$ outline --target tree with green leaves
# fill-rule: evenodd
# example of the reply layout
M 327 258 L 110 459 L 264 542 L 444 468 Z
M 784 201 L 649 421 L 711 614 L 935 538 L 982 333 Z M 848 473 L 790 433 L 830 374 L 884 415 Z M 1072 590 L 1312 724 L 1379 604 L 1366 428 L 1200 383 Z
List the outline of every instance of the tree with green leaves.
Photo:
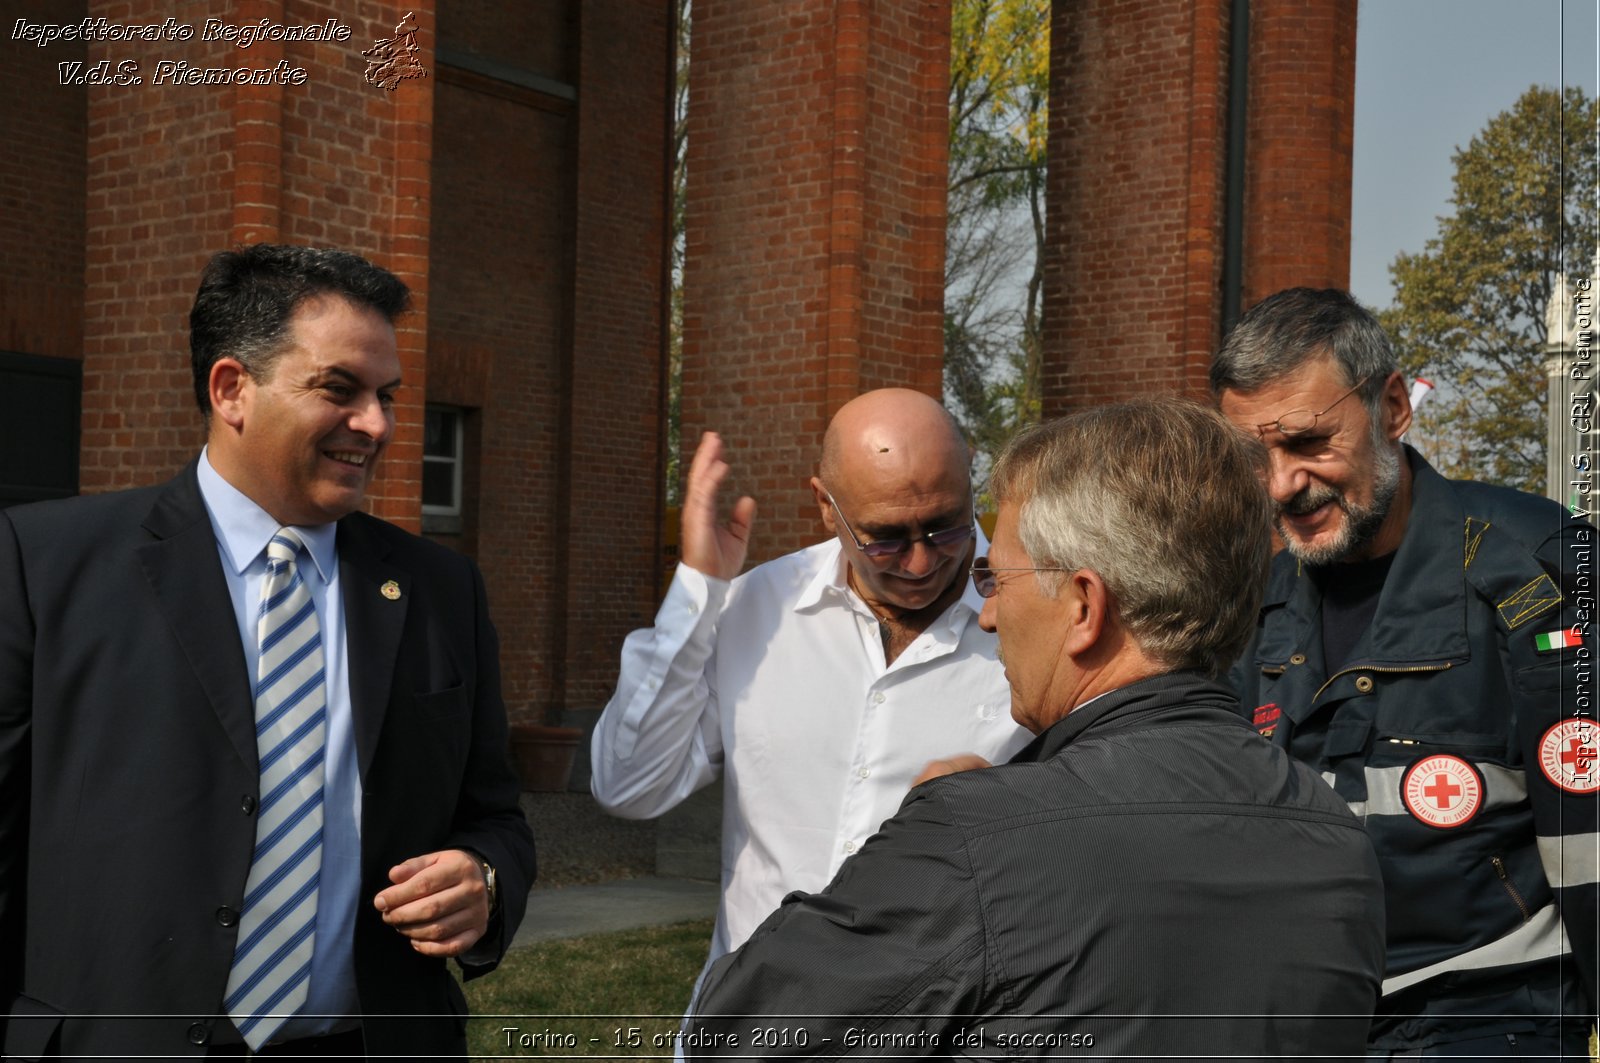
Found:
M 1412 436 L 1447 475 L 1496 482 L 1541 494 L 1544 487 L 1546 420 L 1546 310 L 1561 275 L 1590 273 L 1596 248 L 1596 103 L 1575 86 L 1562 90 L 1533 86 L 1454 155 L 1453 214 L 1439 218 L 1439 230 L 1419 254 L 1400 253 L 1389 268 L 1396 290 L 1394 306 L 1380 314 L 1406 372 L 1431 378 L 1440 388 L 1436 397 L 1421 409 Z
M 683 289 L 685 250 L 686 156 L 691 0 L 675 0 L 675 66 L 670 178 L 671 182 L 670 283 L 668 314 L 668 356 L 665 450 L 666 503 L 670 508 L 681 504 L 681 436 Z
M 1040 338 L 1050 3 L 1046 0 L 953 0 L 951 89 L 949 103 L 950 139 L 944 321 L 946 400 L 980 455 L 991 454 L 1019 427 L 1039 418 Z

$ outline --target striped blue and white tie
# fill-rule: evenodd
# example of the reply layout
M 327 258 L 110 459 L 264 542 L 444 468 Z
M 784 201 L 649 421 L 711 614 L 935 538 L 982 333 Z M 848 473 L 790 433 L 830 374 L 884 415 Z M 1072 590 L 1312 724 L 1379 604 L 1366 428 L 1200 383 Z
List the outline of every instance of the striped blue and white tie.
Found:
M 282 527 L 269 542 L 258 622 L 259 666 L 255 697 L 256 733 L 260 778 L 256 839 L 224 1007 L 252 1050 L 257 1050 L 306 1002 L 313 953 L 322 840 L 326 705 L 323 650 L 319 623 L 311 598 L 294 560 L 304 545 L 294 531 Z

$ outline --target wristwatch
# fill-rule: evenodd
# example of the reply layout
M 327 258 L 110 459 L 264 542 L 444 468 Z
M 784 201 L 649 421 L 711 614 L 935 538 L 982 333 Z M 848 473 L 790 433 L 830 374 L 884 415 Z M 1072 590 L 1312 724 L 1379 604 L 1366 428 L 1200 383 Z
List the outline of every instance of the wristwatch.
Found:
M 467 850 L 478 864 L 483 874 L 490 918 L 497 913 L 499 904 L 497 874 L 492 864 L 480 854 L 473 851 Z

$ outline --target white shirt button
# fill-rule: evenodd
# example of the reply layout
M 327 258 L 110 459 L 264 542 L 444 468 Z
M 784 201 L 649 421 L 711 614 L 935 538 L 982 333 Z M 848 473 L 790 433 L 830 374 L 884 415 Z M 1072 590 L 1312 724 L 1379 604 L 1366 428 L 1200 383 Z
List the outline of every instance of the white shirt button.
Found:
M 687 607 L 689 614 L 698 614 L 698 603 L 690 602 Z
M 866 767 L 861 767 L 858 772 L 859 778 L 866 779 L 870 776 L 871 770 Z
M 847 840 L 843 846 L 843 851 L 847 854 L 852 854 L 857 851 L 857 843 L 853 840 Z
M 874 693 L 872 700 L 873 704 L 883 704 L 886 700 L 886 696 L 882 691 Z

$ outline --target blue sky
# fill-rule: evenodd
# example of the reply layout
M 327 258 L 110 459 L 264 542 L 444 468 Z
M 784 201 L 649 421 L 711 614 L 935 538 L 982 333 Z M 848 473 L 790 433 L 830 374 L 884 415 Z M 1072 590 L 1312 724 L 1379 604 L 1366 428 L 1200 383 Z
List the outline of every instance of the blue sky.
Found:
M 1507 109 L 1531 84 L 1578 85 L 1591 97 L 1596 94 L 1596 24 L 1600 0 L 1364 0 L 1359 4 L 1352 216 L 1351 290 L 1362 302 L 1379 309 L 1393 301 L 1387 266 L 1399 251 L 1418 251 L 1437 230 L 1437 217 L 1451 212 L 1452 153 L 1467 144 L 1492 116 Z

